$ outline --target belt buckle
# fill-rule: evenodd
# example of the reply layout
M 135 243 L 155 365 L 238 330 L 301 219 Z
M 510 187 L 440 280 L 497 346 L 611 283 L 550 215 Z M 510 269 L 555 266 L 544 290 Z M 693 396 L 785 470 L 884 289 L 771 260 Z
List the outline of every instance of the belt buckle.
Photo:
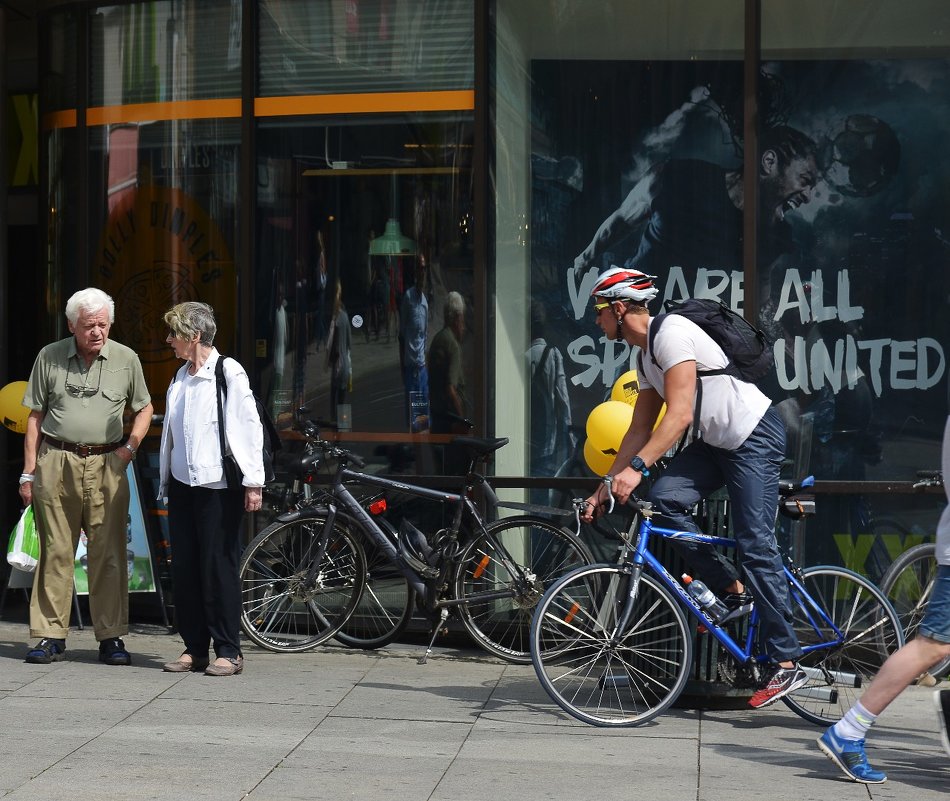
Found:
M 82 444 L 76 444 L 74 452 L 81 458 L 86 458 L 93 455 L 93 448 L 94 446 Z

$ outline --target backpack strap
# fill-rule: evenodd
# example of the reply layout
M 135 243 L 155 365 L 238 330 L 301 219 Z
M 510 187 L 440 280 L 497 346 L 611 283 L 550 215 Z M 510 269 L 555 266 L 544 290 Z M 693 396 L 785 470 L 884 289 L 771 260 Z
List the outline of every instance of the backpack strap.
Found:
M 654 351 L 654 343 L 660 328 L 669 313 L 662 313 L 653 318 L 648 334 L 648 348 L 652 362 L 659 370 L 663 369 L 656 358 Z M 697 439 L 699 435 L 698 425 L 702 399 L 702 384 L 700 371 L 697 370 L 696 404 L 694 408 L 693 431 L 693 438 Z M 687 427 L 678 443 L 674 455 L 678 454 L 685 446 L 689 430 Z M 638 355 L 638 367 L 642 373 L 643 367 L 643 350 Z M 702 371 L 702 376 L 722 373 L 724 371 Z

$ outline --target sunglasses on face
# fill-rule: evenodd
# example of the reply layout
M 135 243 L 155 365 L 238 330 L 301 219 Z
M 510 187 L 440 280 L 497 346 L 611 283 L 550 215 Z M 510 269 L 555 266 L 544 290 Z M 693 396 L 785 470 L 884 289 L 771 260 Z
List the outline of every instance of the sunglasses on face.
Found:
M 593 307 L 595 314 L 599 314 L 603 309 L 607 308 L 612 304 L 609 302 L 603 302 L 601 303 L 594 303 Z

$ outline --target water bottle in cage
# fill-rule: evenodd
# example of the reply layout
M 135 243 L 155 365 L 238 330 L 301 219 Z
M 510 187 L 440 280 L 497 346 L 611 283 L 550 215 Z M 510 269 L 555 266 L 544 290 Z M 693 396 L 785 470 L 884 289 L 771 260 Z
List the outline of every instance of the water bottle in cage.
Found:
M 720 622 L 729 614 L 730 610 L 703 582 L 694 580 L 688 574 L 683 574 L 682 579 L 687 592 L 715 621 Z

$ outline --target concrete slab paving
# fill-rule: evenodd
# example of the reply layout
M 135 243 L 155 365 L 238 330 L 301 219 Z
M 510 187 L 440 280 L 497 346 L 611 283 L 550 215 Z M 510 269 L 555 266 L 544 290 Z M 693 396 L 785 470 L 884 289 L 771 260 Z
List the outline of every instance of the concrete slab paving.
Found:
M 160 666 L 180 654 L 181 642 L 158 626 L 138 626 L 125 640 L 135 659 L 129 668 L 98 664 L 94 638 L 89 630 L 69 634 L 66 662 L 43 666 L 22 663 L 29 637 L 25 622 L 0 622 L 0 798 L 4 801 L 65 797 L 72 801 L 204 798 L 263 801 L 295 799 L 470 801 L 618 798 L 658 801 L 734 801 L 753 794 L 797 801 L 947 798 L 950 762 L 939 741 L 929 688 L 909 688 L 875 727 L 868 743 L 872 761 L 890 774 L 888 783 L 870 788 L 843 780 L 813 742 L 821 731 L 780 704 L 766 710 L 703 711 L 674 708 L 654 722 L 634 729 L 603 729 L 584 725 L 559 710 L 540 687 L 530 666 L 507 665 L 461 643 L 437 648 L 427 665 L 416 664 L 424 646 L 400 644 L 370 653 L 330 645 L 295 655 L 275 654 L 247 645 L 245 674 L 231 678 L 212 678 L 197 674 L 163 674 Z

